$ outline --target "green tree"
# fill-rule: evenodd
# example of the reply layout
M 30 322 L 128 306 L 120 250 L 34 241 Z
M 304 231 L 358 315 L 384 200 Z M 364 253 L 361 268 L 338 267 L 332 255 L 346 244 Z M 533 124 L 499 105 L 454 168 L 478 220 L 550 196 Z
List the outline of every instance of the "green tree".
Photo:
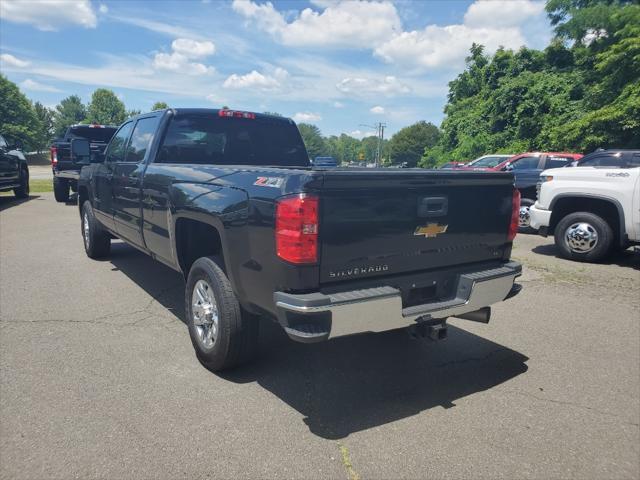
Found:
M 36 102 L 33 106 L 36 117 L 38 122 L 38 126 L 35 137 L 36 142 L 35 147 L 38 152 L 45 150 L 52 140 L 54 132 L 53 121 L 53 111 L 40 103 L 41 102 Z
M 88 113 L 87 118 L 89 122 L 93 123 L 115 125 L 121 124 L 127 117 L 124 103 L 118 98 L 112 90 L 101 88 L 94 91 L 91 98 L 88 108 Z
M 59 137 L 63 135 L 69 126 L 85 121 L 87 113 L 86 108 L 78 95 L 72 95 L 62 100 L 55 108 L 53 115 L 53 120 L 54 136 Z
M 155 102 L 151 108 L 151 111 L 160 110 L 166 109 L 169 108 L 167 103 L 160 101 L 156 102 Z
M 138 109 L 134 109 L 132 110 L 128 110 L 126 113 L 126 118 L 130 118 L 140 114 L 142 113 L 142 111 Z
M 16 84 L 15 84 L 2 75 L 0 75 L 0 132 L 5 136 L 8 141 L 22 141 L 27 149 L 36 147 L 38 143 L 37 138 L 37 133 L 40 128 L 39 123 L 32 105 L 25 95 L 20 91 Z
M 318 127 L 314 125 L 303 123 L 299 123 L 298 128 L 305 144 L 309 156 L 312 160 L 317 156 L 322 156 L 327 154 L 327 150 L 325 142 Z
M 410 126 L 403 128 L 393 135 L 389 145 L 391 157 L 391 161 L 395 164 L 401 164 L 405 163 L 410 167 L 415 167 L 421 159 L 426 148 L 434 146 L 438 141 L 440 134 L 439 129 L 434 125 L 424 121 L 420 121 Z

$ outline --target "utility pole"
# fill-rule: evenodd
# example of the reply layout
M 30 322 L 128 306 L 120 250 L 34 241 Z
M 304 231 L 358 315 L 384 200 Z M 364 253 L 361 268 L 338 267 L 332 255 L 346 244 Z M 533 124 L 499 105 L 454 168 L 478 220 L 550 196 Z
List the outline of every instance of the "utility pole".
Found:
M 376 130 L 376 135 L 378 139 L 376 153 L 375 157 L 374 162 L 375 167 L 379 167 L 381 163 L 382 159 L 381 154 L 382 156 L 382 145 L 384 137 L 384 130 L 386 127 L 386 123 L 378 122 L 375 126 L 363 124 L 360 124 L 360 126 L 364 126 Z

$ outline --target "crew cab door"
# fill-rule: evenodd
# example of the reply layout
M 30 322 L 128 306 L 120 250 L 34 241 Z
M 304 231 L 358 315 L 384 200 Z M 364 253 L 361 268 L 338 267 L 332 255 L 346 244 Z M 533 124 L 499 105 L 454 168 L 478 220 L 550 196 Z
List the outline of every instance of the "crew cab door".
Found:
M 113 198 L 112 203 L 114 223 L 117 234 L 124 239 L 138 246 L 144 246 L 142 234 L 141 189 L 141 182 L 145 167 L 145 161 L 158 124 L 158 115 L 151 116 L 138 119 L 133 129 L 131 137 L 128 143 L 123 161 L 115 162 L 113 174 Z
M 526 189 L 531 190 L 537 183 L 544 166 L 544 158 L 539 155 L 523 156 L 510 163 L 512 168 L 510 169 L 513 173 L 515 178 L 515 185 L 518 190 L 520 190 L 524 198 L 529 198 L 526 194 Z M 530 198 L 533 200 L 536 198 Z
M 110 230 L 116 232 L 114 220 L 113 199 L 113 181 L 116 164 L 123 162 L 125 158 L 127 147 L 133 126 L 133 122 L 130 121 L 122 125 L 113 137 L 106 150 L 104 162 L 97 164 L 93 175 L 94 189 L 94 214 L 101 224 Z

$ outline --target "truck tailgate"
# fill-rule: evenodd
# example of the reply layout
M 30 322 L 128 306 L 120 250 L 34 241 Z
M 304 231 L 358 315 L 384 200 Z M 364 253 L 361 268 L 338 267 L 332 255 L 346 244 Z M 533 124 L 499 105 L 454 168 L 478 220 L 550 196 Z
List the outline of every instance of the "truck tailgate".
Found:
M 508 173 L 414 170 L 383 171 L 379 170 L 325 171 L 321 190 L 320 253 L 320 283 L 327 283 L 391 275 L 472 263 L 499 260 L 510 245 L 507 239 L 512 207 L 513 177 Z

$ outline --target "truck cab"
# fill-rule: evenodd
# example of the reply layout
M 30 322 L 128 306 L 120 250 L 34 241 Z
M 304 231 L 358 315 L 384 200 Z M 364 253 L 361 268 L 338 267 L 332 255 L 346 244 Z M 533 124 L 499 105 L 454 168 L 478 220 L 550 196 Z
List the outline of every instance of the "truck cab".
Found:
M 560 256 L 573 260 L 595 262 L 601 260 L 614 250 L 640 244 L 640 150 L 600 150 L 586 156 L 578 162 L 577 168 L 545 170 L 541 175 L 538 198 L 531 210 L 531 226 L 544 236 L 552 233 Z

